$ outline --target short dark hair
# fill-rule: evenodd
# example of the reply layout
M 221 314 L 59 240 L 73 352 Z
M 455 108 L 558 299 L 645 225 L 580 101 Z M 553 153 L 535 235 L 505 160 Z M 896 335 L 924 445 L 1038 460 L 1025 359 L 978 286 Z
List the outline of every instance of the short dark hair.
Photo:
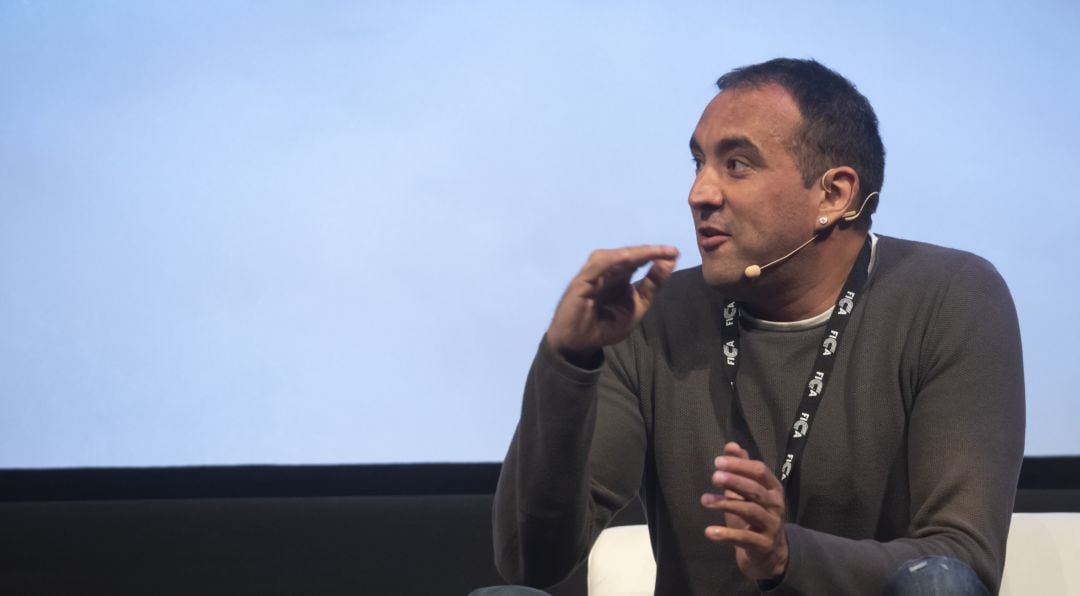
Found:
M 884 175 L 885 152 L 878 129 L 878 120 L 868 100 L 844 77 L 814 60 L 780 58 L 735 69 L 720 77 L 716 83 L 720 91 L 747 86 L 754 87 L 776 84 L 786 89 L 798 106 L 804 121 L 793 137 L 792 152 L 807 188 L 816 183 L 828 168 L 845 165 L 855 168 L 860 180 L 860 202 L 871 193 L 880 191 Z M 867 224 L 878 202 L 877 196 L 867 204 L 864 215 Z

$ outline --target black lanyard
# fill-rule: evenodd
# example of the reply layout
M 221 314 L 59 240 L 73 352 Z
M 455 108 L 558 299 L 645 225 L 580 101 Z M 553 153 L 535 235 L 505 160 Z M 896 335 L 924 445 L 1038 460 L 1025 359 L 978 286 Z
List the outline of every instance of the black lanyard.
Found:
M 802 454 L 813 419 L 824 392 L 826 383 L 832 370 L 843 332 L 867 279 L 871 253 L 872 242 L 868 236 L 847 278 L 827 325 L 815 363 L 810 375 L 788 438 L 786 454 L 779 464 L 777 471 L 785 490 L 785 494 L 792 514 L 797 503 L 797 482 L 789 482 L 792 476 L 797 476 Z M 724 320 L 721 333 L 725 365 L 724 370 L 738 403 L 739 398 L 735 382 L 739 365 L 739 322 L 741 307 L 736 301 L 726 301 L 723 313 Z

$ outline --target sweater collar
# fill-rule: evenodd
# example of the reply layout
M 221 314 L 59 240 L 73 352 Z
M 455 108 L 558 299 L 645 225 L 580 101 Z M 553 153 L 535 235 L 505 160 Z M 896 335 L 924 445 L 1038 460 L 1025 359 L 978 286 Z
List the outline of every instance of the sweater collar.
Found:
M 832 306 L 828 310 L 812 317 L 796 321 L 780 322 L 756 318 L 742 309 L 741 316 L 742 320 L 748 328 L 753 329 L 788 332 L 801 331 L 822 326 L 830 319 L 833 308 Z M 871 255 L 868 273 L 873 271 L 877 257 L 878 238 L 873 232 L 869 233 L 871 241 Z

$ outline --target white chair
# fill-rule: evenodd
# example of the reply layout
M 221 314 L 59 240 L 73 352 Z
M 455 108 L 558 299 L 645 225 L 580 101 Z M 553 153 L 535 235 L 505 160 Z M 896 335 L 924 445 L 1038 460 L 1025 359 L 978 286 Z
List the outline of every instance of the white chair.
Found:
M 1025 596 L 1033 594 L 1080 595 L 1080 513 L 1013 513 L 1008 539 L 1006 558 L 1000 596 Z M 588 558 L 588 592 L 590 596 L 652 596 L 656 573 L 647 526 L 642 524 L 607 528 L 599 536 Z
M 1047 594 L 1080 596 L 1080 513 L 1013 513 L 1007 544 L 1006 558 L 1000 596 L 1017 596 L 1035 594 Z
M 588 559 L 587 579 L 589 596 L 653 596 L 656 570 L 647 524 L 610 527 L 603 530 L 591 549 Z

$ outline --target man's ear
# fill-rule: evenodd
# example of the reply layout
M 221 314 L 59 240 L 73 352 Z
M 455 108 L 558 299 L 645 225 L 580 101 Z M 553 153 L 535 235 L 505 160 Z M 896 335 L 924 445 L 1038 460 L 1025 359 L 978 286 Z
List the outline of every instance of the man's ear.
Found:
M 852 215 L 859 211 L 860 205 L 858 193 L 860 188 L 858 173 L 852 168 L 848 166 L 840 166 L 828 169 L 819 181 L 819 187 L 822 192 L 819 204 L 819 217 L 826 217 L 829 226 L 847 215 Z

